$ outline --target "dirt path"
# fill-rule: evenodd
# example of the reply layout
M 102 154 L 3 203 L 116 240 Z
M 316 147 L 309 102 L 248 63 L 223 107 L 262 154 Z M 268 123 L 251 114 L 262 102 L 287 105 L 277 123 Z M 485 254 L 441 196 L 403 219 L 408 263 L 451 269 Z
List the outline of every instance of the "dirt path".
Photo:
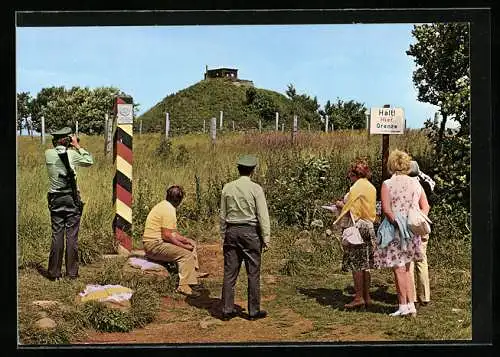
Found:
M 236 317 L 229 321 L 220 321 L 220 285 L 223 273 L 223 257 L 218 245 L 200 245 L 199 250 L 199 259 L 202 270 L 210 272 L 210 277 L 205 280 L 219 283 L 218 288 L 207 291 L 200 297 L 195 299 L 190 299 L 182 297 L 162 297 L 161 307 L 158 316 L 154 322 L 141 329 L 135 329 L 127 333 L 104 333 L 93 331 L 88 331 L 86 340 L 78 343 L 85 344 L 105 344 L 162 343 L 218 343 L 241 342 L 274 342 L 319 341 L 370 341 L 385 340 L 383 336 L 373 335 L 357 332 L 354 326 L 333 326 L 313 338 L 304 337 L 314 329 L 314 322 L 302 316 L 289 308 L 283 307 L 270 311 L 267 318 L 255 321 L 249 321 L 244 317 Z M 275 300 L 277 296 L 272 292 L 262 296 L 261 300 L 265 303 Z M 236 299 L 235 304 L 245 308 L 246 300 Z M 263 276 L 264 281 L 274 281 L 273 277 Z

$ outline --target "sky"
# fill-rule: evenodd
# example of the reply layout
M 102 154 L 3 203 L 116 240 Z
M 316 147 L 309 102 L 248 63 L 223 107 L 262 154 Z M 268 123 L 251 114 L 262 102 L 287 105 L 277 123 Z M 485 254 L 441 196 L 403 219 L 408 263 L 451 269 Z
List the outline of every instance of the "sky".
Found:
M 168 95 L 192 85 L 203 79 L 206 65 L 210 69 L 221 67 L 238 68 L 238 78 L 253 81 L 255 86 L 276 91 L 285 94 L 288 84 L 293 84 L 298 93 L 316 96 L 322 108 L 329 99 L 332 103 L 338 98 L 344 101 L 354 100 L 363 103 L 367 108 L 380 107 L 386 104 L 404 109 L 407 128 L 421 128 L 426 119 L 434 117 L 437 107 L 417 101 L 417 92 L 413 85 L 412 74 L 416 67 L 412 57 L 405 54 L 414 40 L 411 33 L 414 24 L 332 24 L 327 25 L 239 25 L 142 26 L 36 27 L 17 27 L 16 32 L 16 92 L 29 92 L 34 97 L 44 87 L 63 86 L 69 89 L 74 86 L 94 88 L 104 86 L 117 87 L 133 97 L 135 103 L 139 104 L 139 115 L 148 110 Z

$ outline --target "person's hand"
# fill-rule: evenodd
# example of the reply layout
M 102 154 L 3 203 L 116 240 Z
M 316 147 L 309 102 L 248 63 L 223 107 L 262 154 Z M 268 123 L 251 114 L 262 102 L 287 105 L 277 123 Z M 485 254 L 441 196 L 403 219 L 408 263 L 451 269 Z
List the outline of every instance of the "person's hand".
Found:
M 71 139 L 71 144 L 74 148 L 78 149 L 80 148 L 79 141 L 78 137 L 74 134 L 71 137 L 72 141 Z

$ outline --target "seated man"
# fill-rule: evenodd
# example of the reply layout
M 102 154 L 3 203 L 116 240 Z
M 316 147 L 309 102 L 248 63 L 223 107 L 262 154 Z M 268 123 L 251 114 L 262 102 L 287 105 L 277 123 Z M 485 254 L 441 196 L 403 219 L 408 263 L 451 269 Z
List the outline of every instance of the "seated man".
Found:
M 198 278 L 207 277 L 208 273 L 200 273 L 198 263 L 196 245 L 194 241 L 183 236 L 177 232 L 177 228 L 176 209 L 180 204 L 184 196 L 182 187 L 175 185 L 167 188 L 166 198 L 152 208 L 147 217 L 143 237 L 143 245 L 146 258 L 156 261 L 173 262 L 177 263 L 179 274 L 179 284 L 176 291 L 187 296 L 194 296 L 199 295 L 191 288 L 198 284 Z

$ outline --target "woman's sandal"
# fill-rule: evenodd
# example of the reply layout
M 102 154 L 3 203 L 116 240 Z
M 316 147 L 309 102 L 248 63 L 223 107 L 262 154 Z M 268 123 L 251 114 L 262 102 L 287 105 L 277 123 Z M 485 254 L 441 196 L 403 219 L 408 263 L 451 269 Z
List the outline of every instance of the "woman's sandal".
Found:
M 348 303 L 344 305 L 344 307 L 349 309 L 350 308 L 364 307 L 365 305 L 365 304 L 364 300 L 357 300 L 359 301 L 354 300 L 350 303 Z

